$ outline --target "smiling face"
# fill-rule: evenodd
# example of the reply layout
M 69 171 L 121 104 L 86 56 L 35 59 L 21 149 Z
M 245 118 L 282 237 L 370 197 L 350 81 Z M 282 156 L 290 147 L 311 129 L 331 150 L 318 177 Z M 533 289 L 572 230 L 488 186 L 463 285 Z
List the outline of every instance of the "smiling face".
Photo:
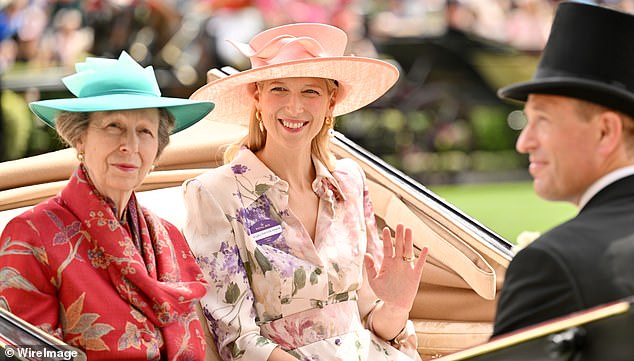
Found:
M 319 133 L 324 125 L 324 119 L 331 114 L 334 107 L 334 99 L 329 92 L 326 79 L 317 78 L 284 78 L 261 82 L 255 94 L 256 108 L 261 113 L 263 122 L 267 135 L 265 147 L 273 147 L 282 151 L 299 150 L 310 152 L 311 142 Z
M 84 164 L 93 183 L 99 192 L 103 195 L 111 198 L 120 209 L 126 204 L 133 190 L 141 184 L 156 159 L 158 148 L 159 111 L 155 108 L 119 111 L 90 113 L 90 123 L 85 133 L 76 146 L 78 151 L 84 154 Z
M 602 135 L 601 123 L 596 115 L 582 116 L 578 100 L 561 96 L 530 94 L 524 109 L 528 122 L 517 141 L 516 148 L 519 152 L 529 154 L 529 171 L 534 179 L 534 188 L 536 193 L 544 199 L 569 201 L 575 204 L 590 185 L 602 175 L 603 160 L 601 147 Z

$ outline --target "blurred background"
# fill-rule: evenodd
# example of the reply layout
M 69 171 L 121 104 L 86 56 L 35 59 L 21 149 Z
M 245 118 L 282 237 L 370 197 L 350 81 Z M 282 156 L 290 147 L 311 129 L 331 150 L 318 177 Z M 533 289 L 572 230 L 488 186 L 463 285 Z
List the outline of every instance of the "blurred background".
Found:
M 140 63 L 154 66 L 163 96 L 187 97 L 205 82 L 207 69 L 229 65 L 240 70 L 249 68 L 248 60 L 239 55 L 225 40 L 229 39 L 246 42 L 255 34 L 268 27 L 295 22 L 322 22 L 338 26 L 349 34 L 349 54 L 382 58 L 395 64 L 401 71 L 401 79 L 388 94 L 366 108 L 337 119 L 336 128 L 348 137 L 440 195 L 479 221 L 513 242 L 522 231 L 542 232 L 574 214 L 573 206 L 540 201 L 532 192 L 526 157 L 515 152 L 514 143 L 523 125 L 519 105 L 498 100 L 496 92 L 500 86 L 531 78 L 547 38 L 557 1 L 552 0 L 143 0 L 0 0 L 0 80 L 1 86 L 0 161 L 16 159 L 62 148 L 53 131 L 36 119 L 27 106 L 29 101 L 72 96 L 62 85 L 61 78 L 74 72 L 73 65 L 88 56 L 115 57 L 124 49 Z M 634 13 L 634 0 L 585 1 Z

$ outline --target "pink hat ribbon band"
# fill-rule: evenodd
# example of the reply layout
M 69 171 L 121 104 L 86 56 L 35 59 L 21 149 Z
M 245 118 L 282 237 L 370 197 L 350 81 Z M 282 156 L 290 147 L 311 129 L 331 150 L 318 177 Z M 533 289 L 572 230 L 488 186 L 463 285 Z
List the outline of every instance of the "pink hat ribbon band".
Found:
M 328 55 L 319 42 L 312 38 L 308 37 L 296 37 L 289 35 L 280 35 L 270 40 L 257 50 L 247 44 L 230 41 L 237 49 L 251 60 L 252 68 L 302 59 L 323 57 Z

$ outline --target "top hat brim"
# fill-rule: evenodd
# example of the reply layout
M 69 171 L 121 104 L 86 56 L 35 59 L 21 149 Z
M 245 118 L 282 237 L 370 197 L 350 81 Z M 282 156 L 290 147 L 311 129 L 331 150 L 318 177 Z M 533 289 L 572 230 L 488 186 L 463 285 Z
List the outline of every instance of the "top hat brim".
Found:
M 247 70 L 216 80 L 205 85 L 193 93 L 190 98 L 194 100 L 207 100 L 215 103 L 216 107 L 212 113 L 208 114 L 205 118 L 213 121 L 230 122 L 241 124 L 248 124 L 253 106 L 252 96 L 253 84 L 260 81 L 285 78 L 300 77 L 308 77 L 332 79 L 338 81 L 340 88 L 332 116 L 337 116 L 349 113 L 370 104 L 388 91 L 398 81 L 399 71 L 395 66 L 385 61 L 371 58 L 350 56 L 335 57 L 305 59 L 264 66 Z
M 521 102 L 525 102 L 530 94 L 543 94 L 565 96 L 579 99 L 599 104 L 625 113 L 634 116 L 634 94 L 623 87 L 616 85 L 611 85 L 604 82 L 596 81 L 574 77 L 562 76 L 553 76 L 513 84 L 499 89 L 497 93 L 500 98 Z
M 56 116 L 60 111 L 77 112 L 88 112 L 107 111 L 128 110 L 152 108 L 165 108 L 175 117 L 175 126 L 172 135 L 189 127 L 204 117 L 215 108 L 213 103 L 204 101 L 194 101 L 187 99 L 163 97 L 141 94 L 110 94 L 90 97 L 67 98 L 36 101 L 29 104 L 31 110 L 48 125 L 54 128 Z

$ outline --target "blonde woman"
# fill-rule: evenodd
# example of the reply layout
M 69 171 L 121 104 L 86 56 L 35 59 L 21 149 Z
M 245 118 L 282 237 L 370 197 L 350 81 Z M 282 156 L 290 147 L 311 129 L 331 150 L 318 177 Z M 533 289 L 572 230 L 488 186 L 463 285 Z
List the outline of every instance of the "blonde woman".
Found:
M 245 138 L 226 151 L 227 164 L 186 182 L 184 187 L 188 218 L 184 232 L 209 283 L 201 305 L 223 360 L 418 360 L 415 335 L 408 315 L 416 294 L 426 256 L 426 248 L 414 262 L 412 232 L 399 224 L 393 240 L 387 228 L 379 239 L 363 170 L 352 160 L 336 160 L 327 148 L 335 116 L 356 110 L 380 97 L 394 84 L 398 77 L 397 68 L 380 60 L 343 55 L 347 40 L 345 33 L 336 27 L 315 23 L 286 25 L 267 30 L 254 37 L 249 44 L 233 44 L 251 60 L 252 69 L 210 83 L 193 94 L 192 99 L 215 101 L 217 107 L 211 119 L 247 123 L 249 130 Z

